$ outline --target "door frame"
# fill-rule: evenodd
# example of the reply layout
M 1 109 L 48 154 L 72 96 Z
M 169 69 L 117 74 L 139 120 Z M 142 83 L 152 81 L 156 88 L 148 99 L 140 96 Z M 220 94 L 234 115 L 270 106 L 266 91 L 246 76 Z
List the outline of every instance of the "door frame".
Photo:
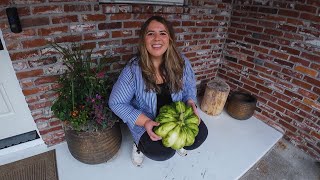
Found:
M 35 129 L 37 132 L 39 136 L 39 138 L 31 141 L 26 142 L 11 146 L 7 148 L 1 149 L 0 152 L 0 156 L 6 155 L 9 154 L 26 149 L 32 147 L 36 146 L 43 145 L 45 144 L 39 132 L 37 125 L 34 126 L 36 127 Z M 3 50 L 0 51 L 5 51 L 9 53 L 6 47 L 6 45 L 3 36 L 1 28 L 0 29 L 0 36 L 3 47 Z M 28 108 L 30 115 L 33 120 L 34 123 L 37 124 L 34 121 L 33 117 L 31 116 L 31 112 L 29 108 Z M 15 72 L 14 69 L 13 72 Z M 18 78 L 17 81 L 19 81 Z

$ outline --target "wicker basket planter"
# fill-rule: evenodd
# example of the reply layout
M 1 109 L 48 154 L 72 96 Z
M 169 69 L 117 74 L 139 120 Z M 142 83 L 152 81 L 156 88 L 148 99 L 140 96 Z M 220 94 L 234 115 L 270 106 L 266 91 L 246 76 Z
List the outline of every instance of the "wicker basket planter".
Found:
M 256 106 L 257 99 L 253 96 L 249 94 L 240 92 L 234 92 L 228 99 L 227 105 L 226 106 L 226 110 L 229 115 L 234 118 L 240 120 L 245 120 L 250 118 L 254 113 Z
M 114 156 L 115 156 L 120 148 L 122 137 L 121 130 L 118 122 L 111 128 L 107 128 L 101 131 L 93 132 L 78 132 L 74 130 L 65 130 L 66 139 L 69 150 L 73 157 L 81 162 L 88 164 L 97 164 L 106 162 Z

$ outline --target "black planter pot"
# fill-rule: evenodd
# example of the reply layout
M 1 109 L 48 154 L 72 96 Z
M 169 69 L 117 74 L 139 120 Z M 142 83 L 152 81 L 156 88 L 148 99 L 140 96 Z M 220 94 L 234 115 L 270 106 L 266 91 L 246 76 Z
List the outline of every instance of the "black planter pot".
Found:
M 232 117 L 239 120 L 245 120 L 251 118 L 254 113 L 256 107 L 257 99 L 253 96 L 247 93 L 239 92 L 233 92 L 228 99 L 227 103 L 226 108 L 227 113 Z

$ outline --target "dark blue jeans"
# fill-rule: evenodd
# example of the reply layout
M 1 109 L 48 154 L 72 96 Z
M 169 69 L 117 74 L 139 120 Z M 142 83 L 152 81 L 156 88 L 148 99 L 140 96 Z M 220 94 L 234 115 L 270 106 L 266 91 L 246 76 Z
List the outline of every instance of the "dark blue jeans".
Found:
M 144 155 L 153 160 L 158 161 L 164 161 L 169 159 L 174 156 L 175 152 L 177 151 L 173 150 L 175 149 L 164 147 L 161 140 L 157 141 L 152 141 L 146 131 L 141 137 L 138 146 L 138 150 L 140 150 Z M 199 132 L 197 136 L 195 138 L 195 143 L 190 146 L 185 146 L 184 149 L 188 150 L 192 150 L 198 148 L 206 139 L 208 135 L 208 131 L 207 127 L 202 120 L 199 126 Z

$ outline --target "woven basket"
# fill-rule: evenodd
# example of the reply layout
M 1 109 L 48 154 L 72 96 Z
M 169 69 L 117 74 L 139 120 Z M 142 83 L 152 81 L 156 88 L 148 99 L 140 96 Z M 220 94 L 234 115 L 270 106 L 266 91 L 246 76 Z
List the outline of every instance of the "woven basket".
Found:
M 122 139 L 122 136 L 119 124 L 120 123 L 116 123 L 112 128 L 107 128 L 103 130 L 95 132 L 78 132 L 74 130 L 65 130 L 66 139 L 69 150 L 73 157 L 78 160 L 84 163 L 89 164 L 97 164 L 101 163 L 106 162 L 114 156 L 115 156 L 120 148 L 121 143 Z
M 253 114 L 256 107 L 256 105 L 257 99 L 253 96 L 249 94 L 240 92 L 234 92 L 228 99 L 228 101 L 226 107 L 227 113 L 232 117 L 239 120 L 245 120 L 250 118 Z

